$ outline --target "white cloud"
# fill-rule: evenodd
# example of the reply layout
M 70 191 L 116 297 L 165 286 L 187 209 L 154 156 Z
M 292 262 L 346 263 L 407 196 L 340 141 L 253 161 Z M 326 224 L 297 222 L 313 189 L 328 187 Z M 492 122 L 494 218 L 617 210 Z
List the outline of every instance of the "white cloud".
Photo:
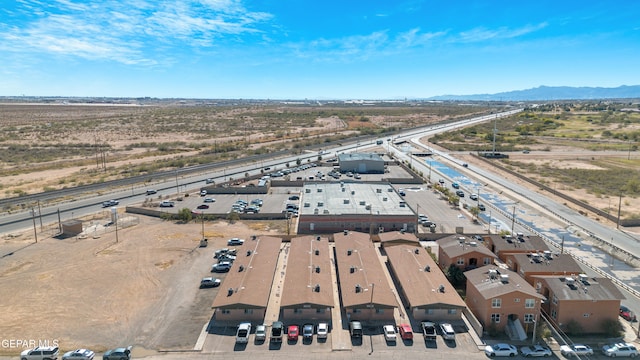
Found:
M 481 27 L 475 28 L 464 32 L 460 32 L 454 41 L 461 42 L 479 42 L 497 39 L 507 39 L 519 37 L 545 28 L 548 24 L 545 22 L 535 25 L 529 25 L 515 29 L 511 29 L 506 27 L 502 27 L 494 29 L 488 29 Z
M 183 46 L 201 47 L 212 46 L 215 40 L 230 34 L 237 36 L 259 33 L 257 26 L 273 18 L 269 13 L 247 11 L 240 0 L 177 0 L 171 1 L 131 0 L 127 1 L 111 0 L 99 1 L 59 0 L 49 3 L 33 0 L 18 0 L 19 12 L 26 21 L 15 25 L 0 20 L 0 50 L 8 52 L 26 52 L 61 55 L 89 59 L 102 59 L 131 64 L 154 64 L 158 62 L 150 58 L 159 43 L 169 46 Z

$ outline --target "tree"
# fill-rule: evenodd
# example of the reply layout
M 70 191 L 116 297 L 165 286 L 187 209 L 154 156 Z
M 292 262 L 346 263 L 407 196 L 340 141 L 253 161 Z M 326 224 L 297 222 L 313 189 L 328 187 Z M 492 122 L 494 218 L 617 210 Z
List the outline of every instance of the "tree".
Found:
M 298 166 L 302 163 L 301 159 L 297 158 L 299 159 L 296 159 L 296 165 L 298 165 Z
M 183 222 L 186 223 L 187 223 L 193 219 L 193 215 L 190 209 L 188 208 L 182 208 L 178 213 L 178 219 Z
M 455 265 L 451 264 L 447 270 L 445 274 L 448 279 L 453 286 L 455 287 L 463 285 L 466 281 L 466 276 L 465 276 L 463 271 Z
M 475 219 L 477 219 L 480 212 L 480 209 L 476 206 L 469 208 L 469 212 L 473 215 Z

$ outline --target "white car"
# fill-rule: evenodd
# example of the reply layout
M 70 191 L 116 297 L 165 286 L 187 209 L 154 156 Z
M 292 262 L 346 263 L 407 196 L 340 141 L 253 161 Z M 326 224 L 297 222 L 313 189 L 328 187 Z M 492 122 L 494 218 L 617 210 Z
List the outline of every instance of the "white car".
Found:
M 248 343 L 249 336 L 251 331 L 251 323 L 240 323 L 238 327 L 236 335 L 236 343 Z
M 568 357 L 571 356 L 578 356 L 593 355 L 594 353 L 593 349 L 587 345 L 577 344 L 572 345 L 562 345 L 560 348 L 561 354 Z
M 512 357 L 518 355 L 518 351 L 516 347 L 512 345 L 504 343 L 499 343 L 492 345 L 487 345 L 484 350 L 486 355 L 490 357 L 501 356 L 507 356 Z
M 540 345 L 534 345 L 532 346 L 527 346 L 521 347 L 520 351 L 523 356 L 526 357 L 548 357 L 552 355 L 552 351 L 548 348 Z
M 77 350 L 66 352 L 62 357 L 63 360 L 93 360 L 95 355 L 96 354 L 92 351 L 87 349 L 77 349 Z
M 616 344 L 606 345 L 602 347 L 602 353 L 609 357 L 634 357 L 638 355 L 638 351 L 634 345 L 627 343 L 618 343 Z
M 383 331 L 385 340 L 391 342 L 395 342 L 397 338 L 396 330 L 394 325 L 384 325 L 383 327 Z
M 227 245 L 231 245 L 229 246 L 236 245 L 243 245 L 244 241 L 243 239 L 236 238 L 232 238 L 228 240 Z
M 326 339 L 328 335 L 328 324 L 326 323 L 319 323 L 317 327 L 317 331 L 316 331 L 318 340 L 319 339 Z

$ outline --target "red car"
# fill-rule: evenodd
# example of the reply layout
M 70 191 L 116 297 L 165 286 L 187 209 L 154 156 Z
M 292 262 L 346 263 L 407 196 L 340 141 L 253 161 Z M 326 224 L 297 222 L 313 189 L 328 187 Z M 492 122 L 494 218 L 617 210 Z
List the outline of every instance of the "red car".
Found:
M 289 326 L 288 327 L 288 333 L 287 331 L 289 341 L 297 341 L 299 336 L 299 327 L 296 325 L 291 325 Z
M 635 322 L 636 321 L 636 317 L 635 313 L 625 306 L 623 305 L 621 305 L 619 315 L 625 319 L 626 320 L 631 322 Z
M 400 324 L 398 327 L 400 335 L 403 340 L 413 340 L 413 333 L 411 325 L 407 324 Z

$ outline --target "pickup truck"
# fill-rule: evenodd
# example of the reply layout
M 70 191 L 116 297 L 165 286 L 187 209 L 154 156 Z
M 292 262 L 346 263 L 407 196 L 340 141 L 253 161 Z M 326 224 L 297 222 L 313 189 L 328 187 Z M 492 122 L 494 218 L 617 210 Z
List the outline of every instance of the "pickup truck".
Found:
M 272 323 L 270 341 L 273 342 L 282 342 L 283 335 L 284 331 L 284 325 L 281 321 L 276 321 Z
M 422 330 L 425 341 L 434 341 L 437 339 L 436 326 L 433 322 L 422 322 L 421 325 Z

